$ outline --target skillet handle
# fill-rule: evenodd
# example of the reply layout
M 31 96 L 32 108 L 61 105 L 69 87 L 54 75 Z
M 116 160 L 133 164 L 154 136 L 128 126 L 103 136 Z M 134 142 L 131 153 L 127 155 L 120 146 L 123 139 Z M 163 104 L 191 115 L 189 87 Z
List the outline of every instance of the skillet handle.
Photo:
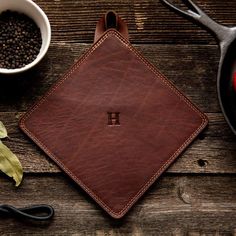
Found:
M 212 19 L 204 12 L 191 0 L 184 0 L 188 3 L 187 4 L 192 6 L 192 7 L 195 11 L 188 9 L 190 10 L 185 11 L 177 7 L 173 4 L 171 3 L 167 0 L 161 0 L 163 3 L 176 12 L 188 18 L 191 18 L 198 22 L 210 30 L 217 38 L 220 42 L 225 42 L 229 41 L 229 38 L 232 38 L 232 35 L 235 34 L 236 29 L 234 28 L 230 28 L 222 25 L 218 23 Z

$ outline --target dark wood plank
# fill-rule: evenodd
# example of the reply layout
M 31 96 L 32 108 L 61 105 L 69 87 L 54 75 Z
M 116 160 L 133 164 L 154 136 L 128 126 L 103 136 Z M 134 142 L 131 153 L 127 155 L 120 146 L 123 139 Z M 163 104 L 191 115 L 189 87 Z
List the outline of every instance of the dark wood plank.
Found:
M 168 171 L 171 173 L 236 173 L 236 138 L 229 129 L 222 115 L 217 113 L 209 113 L 208 116 L 210 120 L 210 124 L 206 131 L 202 134 L 199 137 L 173 165 Z M 44 155 L 42 151 L 20 131 L 18 127 L 18 120 L 22 113 L 0 113 L 1 120 L 4 122 L 9 132 L 10 139 L 4 141 L 20 159 L 24 167 L 24 171 L 27 173 L 56 173 L 60 171 L 46 155 Z
M 136 48 L 158 68 L 183 92 L 197 105 L 205 112 L 220 112 L 217 98 L 216 85 L 216 79 L 219 56 L 219 52 L 217 46 L 179 45 L 146 45 L 136 46 Z M 91 45 L 85 44 L 66 44 L 52 44 L 47 56 L 38 67 L 26 73 L 12 77 L 0 76 L 1 87 L 0 100 L 0 111 L 9 111 L 13 112 L 20 111 L 24 111 L 48 90 L 48 89 Z
M 157 182 L 131 210 L 127 216 L 121 220 L 114 220 L 109 217 L 82 190 L 65 177 L 61 176 L 48 177 L 39 175 L 41 176 L 26 176 L 26 177 L 21 187 L 17 189 L 10 182 L 1 176 L 1 203 L 5 203 L 12 204 L 19 207 L 31 204 L 39 204 L 41 203 L 50 204 L 54 207 L 56 212 L 54 220 L 51 224 L 22 224 L 10 219 L 1 219 L 0 224 L 1 235 L 164 235 L 197 235 L 233 235 L 236 231 L 236 191 L 236 176 L 172 176 L 166 175 Z
M 55 1 L 35 0 L 47 14 L 52 24 L 53 42 L 92 42 L 95 27 L 98 20 L 106 11 L 111 9 L 115 10 L 127 21 L 130 32 L 130 38 L 132 42 L 136 42 L 151 43 L 155 42 L 162 43 L 176 43 L 180 44 L 187 43 L 216 43 L 212 36 L 203 29 L 177 15 L 162 5 L 160 1 L 154 0 L 135 1 L 123 0 L 114 1 L 112 0 L 97 0 L 95 4 L 94 0 L 83 1 L 65 0 Z M 235 14 L 236 2 L 233 0 L 224 1 L 218 0 L 196 0 L 194 1 L 214 19 L 228 26 L 232 26 L 236 25 L 236 18 Z

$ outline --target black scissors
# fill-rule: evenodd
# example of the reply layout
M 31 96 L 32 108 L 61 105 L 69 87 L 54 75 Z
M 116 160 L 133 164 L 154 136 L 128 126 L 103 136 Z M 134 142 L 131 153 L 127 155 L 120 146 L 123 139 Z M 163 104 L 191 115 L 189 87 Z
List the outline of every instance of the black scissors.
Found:
M 197 6 L 193 1 L 189 0 L 184 1 L 194 9 L 185 10 L 187 11 L 178 8 L 167 0 L 160 0 L 163 2 L 173 10 L 194 21 L 199 23 L 207 28 L 215 35 L 219 42 L 221 53 L 221 57 L 219 65 L 218 75 L 217 82 L 217 86 L 219 102 L 223 113 L 227 122 L 236 136 L 236 27 L 230 28 L 219 24 L 212 19 Z
M 26 220 L 41 221 L 45 221 L 49 220 L 53 217 L 54 213 L 54 208 L 48 205 L 35 205 L 27 207 L 21 208 L 16 208 L 10 205 L 0 205 L 0 217 L 9 217 L 21 220 Z

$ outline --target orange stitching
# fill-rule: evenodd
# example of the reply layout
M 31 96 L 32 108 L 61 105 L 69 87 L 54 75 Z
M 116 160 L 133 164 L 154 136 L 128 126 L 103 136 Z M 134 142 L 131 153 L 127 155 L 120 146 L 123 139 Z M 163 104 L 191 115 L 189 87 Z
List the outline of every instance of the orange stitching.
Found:
M 89 194 L 105 209 L 112 215 L 116 217 L 120 217 L 131 207 L 133 203 L 139 199 L 139 198 L 147 189 L 158 177 L 171 163 L 186 147 L 197 135 L 207 124 L 207 120 L 206 116 L 201 113 L 181 92 L 177 90 L 171 82 L 166 79 L 164 75 L 157 71 L 155 67 L 139 54 L 140 53 L 116 31 L 111 29 L 106 32 L 87 52 L 77 63 L 73 65 L 69 71 L 58 81 L 38 103 L 34 105 L 28 113 L 24 115 L 20 121 L 20 126 L 45 152 L 67 173 Z M 24 121 L 45 101 L 49 95 L 51 95 L 59 86 L 63 84 L 76 69 L 97 49 L 110 35 L 114 35 L 116 37 L 130 50 L 135 53 L 138 59 L 142 61 L 156 76 L 178 96 L 183 99 L 186 104 L 202 118 L 202 122 L 198 129 L 193 132 L 187 140 L 183 143 L 181 147 L 174 152 L 174 153 L 163 165 L 149 180 L 128 202 L 121 211 L 117 212 L 113 211 L 110 207 L 106 205 L 100 197 L 87 187 L 83 183 L 80 179 L 79 179 L 60 161 L 57 158 L 52 152 L 25 127 Z

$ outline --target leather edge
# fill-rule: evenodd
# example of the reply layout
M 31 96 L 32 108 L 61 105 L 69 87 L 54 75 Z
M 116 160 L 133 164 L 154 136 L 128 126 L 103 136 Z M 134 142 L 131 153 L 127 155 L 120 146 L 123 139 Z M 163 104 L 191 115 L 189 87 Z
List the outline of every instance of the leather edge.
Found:
M 118 31 L 113 29 L 108 29 L 103 35 L 97 42 L 93 44 L 89 50 L 75 63 L 63 77 L 56 82 L 42 98 L 33 105 L 19 121 L 19 126 L 23 132 L 31 138 L 48 156 L 56 162 L 58 166 L 62 169 L 86 192 L 110 215 L 114 218 L 118 219 L 123 217 L 134 204 L 145 192 L 157 179 L 173 162 L 187 147 L 208 124 L 208 120 L 207 116 L 200 111 L 194 104 L 173 85 L 173 83 L 166 79 L 166 77 L 162 74 L 148 61 L 126 40 L 122 36 Z M 139 191 L 136 195 L 132 197 L 121 211 L 117 212 L 114 211 L 101 200 L 94 192 L 84 185 L 82 181 L 75 176 L 57 159 L 57 157 L 52 154 L 44 144 L 35 137 L 33 133 L 29 131 L 25 124 L 26 120 L 37 107 L 43 103 L 49 95 L 55 91 L 70 75 L 74 70 L 78 68 L 83 61 L 111 34 L 114 35 L 120 39 L 124 44 L 126 46 L 153 71 L 156 75 L 160 79 L 171 89 L 175 92 L 175 94 L 182 98 L 188 106 L 200 116 L 202 121 L 201 123 L 183 144 L 165 163 L 149 180 Z

